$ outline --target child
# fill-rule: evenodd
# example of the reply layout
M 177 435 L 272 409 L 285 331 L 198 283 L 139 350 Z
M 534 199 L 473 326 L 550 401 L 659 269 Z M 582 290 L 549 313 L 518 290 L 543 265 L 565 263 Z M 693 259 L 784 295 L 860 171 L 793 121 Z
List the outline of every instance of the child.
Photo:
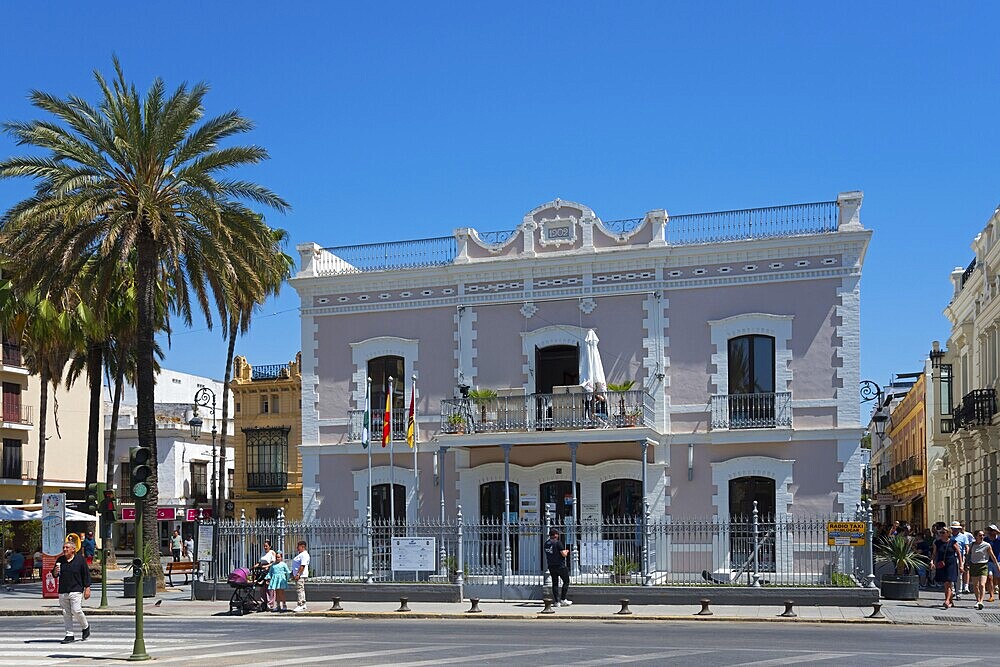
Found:
M 277 552 L 275 562 L 269 567 L 267 578 L 269 591 L 273 591 L 275 595 L 275 602 L 272 611 L 287 611 L 285 592 L 291 571 L 288 565 L 283 560 L 283 553 Z

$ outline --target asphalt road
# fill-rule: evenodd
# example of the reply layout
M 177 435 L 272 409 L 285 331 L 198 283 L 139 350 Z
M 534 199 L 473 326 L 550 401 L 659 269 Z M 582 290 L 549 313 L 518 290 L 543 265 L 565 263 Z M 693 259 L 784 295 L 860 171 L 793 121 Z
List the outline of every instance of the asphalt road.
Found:
M 399 667 L 430 667 L 438 665 L 554 665 L 575 667 L 618 664 L 766 667 L 794 664 L 946 667 L 961 664 L 986 664 L 982 657 L 994 652 L 997 639 L 996 629 L 951 627 L 834 625 L 790 623 L 595 621 L 541 619 L 526 621 L 470 620 L 320 619 L 256 616 L 239 619 L 146 619 L 146 645 L 156 664 L 201 665 L 381 665 Z M 109 664 L 128 657 L 132 647 L 132 620 L 119 617 L 94 617 L 90 641 L 63 646 L 61 617 L 8 617 L 0 619 L 0 666 Z

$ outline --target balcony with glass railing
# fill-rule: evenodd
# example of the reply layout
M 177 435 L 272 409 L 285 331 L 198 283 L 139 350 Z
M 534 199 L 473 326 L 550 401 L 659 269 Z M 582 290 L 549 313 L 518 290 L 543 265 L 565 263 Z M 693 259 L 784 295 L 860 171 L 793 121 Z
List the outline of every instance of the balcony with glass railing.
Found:
M 776 392 L 772 393 L 755 393 L 716 395 L 711 396 L 711 430 L 769 429 L 792 427 L 792 421 L 790 392 Z

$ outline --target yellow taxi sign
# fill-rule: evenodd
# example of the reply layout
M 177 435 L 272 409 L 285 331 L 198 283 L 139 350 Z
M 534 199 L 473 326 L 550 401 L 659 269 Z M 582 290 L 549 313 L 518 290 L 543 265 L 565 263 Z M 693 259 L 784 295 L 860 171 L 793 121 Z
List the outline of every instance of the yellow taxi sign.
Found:
M 861 521 L 855 521 L 851 522 L 827 522 L 827 530 L 828 546 L 864 546 L 866 543 L 866 537 L 867 527 L 865 522 Z

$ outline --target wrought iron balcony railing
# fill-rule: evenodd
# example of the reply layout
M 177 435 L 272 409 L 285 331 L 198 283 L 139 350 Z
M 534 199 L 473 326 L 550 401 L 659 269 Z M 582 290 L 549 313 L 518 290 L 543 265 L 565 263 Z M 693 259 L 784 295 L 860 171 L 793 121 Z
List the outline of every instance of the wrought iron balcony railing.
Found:
M 982 426 L 989 425 L 997 411 L 996 389 L 991 388 L 973 390 L 964 396 L 960 405 L 956 406 L 953 414 L 954 430 L 963 429 L 969 430 Z
M 247 473 L 247 490 L 252 491 L 278 491 L 283 490 L 287 487 L 288 477 L 288 472 L 255 472 L 253 473 Z
M 286 377 L 289 377 L 289 364 L 284 364 L 262 365 L 252 367 L 252 373 L 251 377 L 252 381 L 273 380 Z
M 923 462 L 916 456 L 911 456 L 894 466 L 884 475 L 882 480 L 884 488 L 912 477 L 923 475 Z
M 457 243 L 454 236 L 422 239 L 324 248 L 332 257 L 320 262 L 318 273 L 348 274 L 415 268 L 444 265 L 452 263 L 457 255 Z
M 392 438 L 394 442 L 405 441 L 408 416 L 408 410 L 404 408 L 394 408 L 391 413 L 392 427 Z M 361 442 L 363 437 L 364 418 L 365 410 L 350 410 L 349 415 L 349 427 L 348 440 L 354 442 Z M 372 442 L 379 446 L 382 440 L 384 417 L 383 411 L 373 406 L 371 418 L 370 437 Z
M 776 428 L 790 428 L 792 424 L 790 392 L 776 392 L 774 393 L 760 393 L 715 395 L 711 396 L 711 429 L 716 430 L 726 430 Z
M 517 432 L 547 430 L 567 430 L 601 428 L 621 428 L 653 425 L 653 399 L 643 390 L 591 392 L 579 387 L 564 387 L 562 391 L 550 393 L 536 393 L 525 395 L 522 390 L 499 390 L 497 397 L 472 399 L 446 399 L 441 401 L 441 428 L 444 433 L 459 434 L 478 432 Z
M 968 266 L 963 273 L 960 286 L 963 288 L 974 273 L 977 266 L 977 259 L 974 257 Z
M 6 401 L 2 405 L 2 422 L 26 425 L 33 425 L 34 423 L 32 406 L 25 405 L 18 402 Z
M 19 344 L 8 342 L 2 342 L 2 361 L 3 365 L 10 366 L 23 367 L 23 361 L 21 353 L 21 348 Z
M 16 480 L 29 480 L 34 479 L 35 475 L 34 461 L 23 460 L 18 457 L 12 457 L 3 461 L 2 469 L 0 467 L 0 478 Z

